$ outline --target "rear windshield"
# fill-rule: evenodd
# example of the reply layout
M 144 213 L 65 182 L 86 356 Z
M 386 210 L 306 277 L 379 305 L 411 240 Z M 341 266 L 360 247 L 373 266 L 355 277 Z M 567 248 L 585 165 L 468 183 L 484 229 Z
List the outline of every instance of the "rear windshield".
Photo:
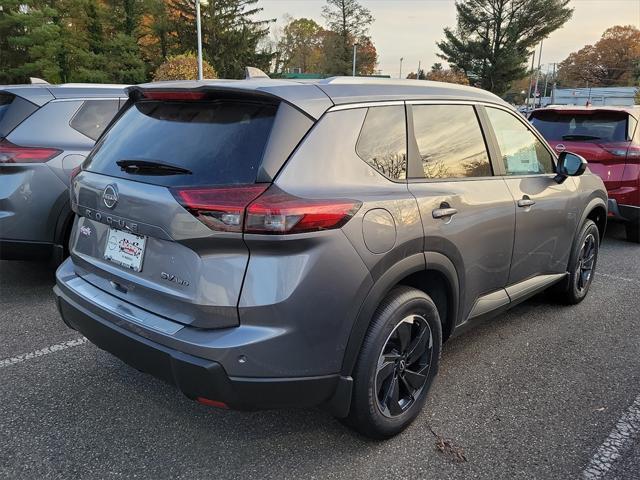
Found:
M 245 184 L 255 182 L 257 174 L 278 106 L 270 104 L 232 101 L 171 102 L 163 101 L 142 101 L 132 105 L 106 133 L 94 148 L 85 165 L 86 170 L 121 178 L 170 187 L 177 186 Z M 138 174 L 123 170 L 116 162 L 137 160 L 179 167 L 192 172 L 169 175 Z
M 581 113 L 542 111 L 532 113 L 531 122 L 547 140 L 556 141 L 587 141 L 621 142 L 628 141 L 632 134 L 632 126 L 627 113 L 623 112 L 615 112 L 597 111 L 586 113 Z

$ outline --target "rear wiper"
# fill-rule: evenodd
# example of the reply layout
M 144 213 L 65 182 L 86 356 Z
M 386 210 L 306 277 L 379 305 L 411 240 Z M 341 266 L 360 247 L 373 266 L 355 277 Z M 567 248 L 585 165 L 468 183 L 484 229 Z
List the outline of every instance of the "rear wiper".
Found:
M 131 174 L 150 175 L 167 175 L 192 174 L 192 172 L 186 168 L 154 161 L 142 160 L 120 160 L 115 163 L 124 171 Z
M 581 134 L 569 134 L 567 135 L 563 135 L 562 138 L 564 140 L 598 140 L 602 138 L 600 137 L 591 135 Z

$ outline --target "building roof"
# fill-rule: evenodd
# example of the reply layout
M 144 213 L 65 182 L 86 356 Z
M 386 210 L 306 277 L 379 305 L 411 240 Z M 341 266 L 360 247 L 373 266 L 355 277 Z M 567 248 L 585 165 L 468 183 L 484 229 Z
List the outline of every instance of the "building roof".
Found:
M 170 90 L 215 90 L 238 93 L 242 92 L 279 98 L 292 104 L 314 118 L 318 118 L 328 109 L 335 105 L 396 100 L 463 100 L 485 102 L 503 105 L 509 105 L 496 95 L 477 88 L 453 84 L 420 80 L 396 80 L 367 77 L 333 77 L 319 80 L 292 80 L 260 78 L 245 80 L 217 80 L 154 82 L 130 87 L 127 91 Z

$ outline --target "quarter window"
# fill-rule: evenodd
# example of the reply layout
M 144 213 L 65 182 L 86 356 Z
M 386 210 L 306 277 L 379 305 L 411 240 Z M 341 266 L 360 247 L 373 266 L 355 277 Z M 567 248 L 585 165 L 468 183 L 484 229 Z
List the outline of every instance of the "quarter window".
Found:
M 492 176 L 492 171 L 488 154 L 480 126 L 473 107 L 469 105 L 419 105 L 413 107 L 414 129 L 425 177 L 431 179 L 477 177 Z
M 513 115 L 505 111 L 493 108 L 487 108 L 486 110 L 496 135 L 507 175 L 519 175 L 550 174 L 554 172 L 554 163 L 551 154 L 529 129 Z
M 382 174 L 393 180 L 401 180 L 406 179 L 407 162 L 406 147 L 406 125 L 405 110 L 403 106 L 387 106 L 383 107 L 369 107 L 356 148 L 358 155 L 370 165 Z
M 86 100 L 70 122 L 70 126 L 79 132 L 96 141 L 117 112 L 119 107 L 119 99 L 112 100 Z

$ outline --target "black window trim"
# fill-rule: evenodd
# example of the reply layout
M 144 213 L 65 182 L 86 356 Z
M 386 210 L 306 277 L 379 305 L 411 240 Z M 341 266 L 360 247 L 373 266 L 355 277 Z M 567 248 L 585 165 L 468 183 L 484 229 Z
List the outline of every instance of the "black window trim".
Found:
M 407 119 L 407 124 L 409 131 L 407 136 L 410 148 L 408 151 L 408 173 L 407 175 L 409 183 L 437 183 L 450 182 L 498 180 L 502 178 L 495 166 L 500 164 L 496 161 L 494 147 L 496 146 L 491 144 L 484 127 L 480 110 L 479 109 L 482 105 L 477 102 L 467 101 L 425 100 L 427 101 L 406 101 Z M 417 106 L 430 105 L 439 105 L 454 106 L 458 105 L 471 106 L 474 110 L 489 159 L 493 174 L 489 176 L 473 177 L 456 177 L 432 179 L 426 177 L 420 156 L 415 133 L 413 119 L 413 105 Z M 409 172 L 413 172 L 414 176 L 409 176 Z

